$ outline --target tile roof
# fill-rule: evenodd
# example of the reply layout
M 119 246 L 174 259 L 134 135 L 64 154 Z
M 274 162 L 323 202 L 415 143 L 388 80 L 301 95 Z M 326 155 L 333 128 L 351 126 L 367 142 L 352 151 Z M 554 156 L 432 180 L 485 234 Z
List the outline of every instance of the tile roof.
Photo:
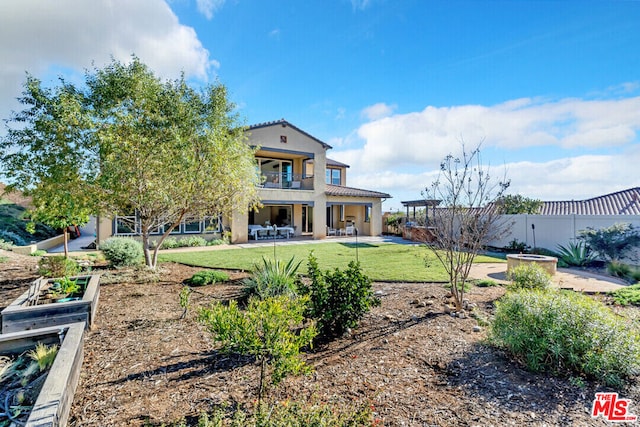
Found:
M 342 196 L 357 197 L 380 198 L 393 198 L 389 194 L 373 191 L 360 189 L 349 187 L 327 184 L 325 193 L 329 196 Z
M 347 168 L 351 166 L 332 159 L 327 158 L 326 161 L 326 165 L 329 166 L 345 167 Z
M 331 149 L 332 147 L 319 139 L 299 128 L 282 118 L 282 119 L 274 121 L 267 122 L 255 124 L 249 126 L 249 130 L 256 129 L 273 126 L 280 125 L 285 127 L 288 126 L 292 128 L 314 140 L 322 145 L 326 149 Z
M 640 187 L 636 187 L 625 190 L 585 200 L 577 201 L 558 201 L 544 202 L 538 213 L 542 215 L 569 215 L 573 214 L 582 215 L 640 215 Z

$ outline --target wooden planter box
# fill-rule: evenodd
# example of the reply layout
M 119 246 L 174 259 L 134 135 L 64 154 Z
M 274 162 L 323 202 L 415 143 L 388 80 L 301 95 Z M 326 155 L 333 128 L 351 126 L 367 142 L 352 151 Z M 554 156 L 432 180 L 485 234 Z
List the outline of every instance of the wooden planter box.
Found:
M 40 288 L 49 283 L 53 283 L 57 279 L 38 279 L 32 284 L 31 288 L 13 302 L 0 313 L 2 322 L 2 333 L 8 333 L 79 322 L 84 322 L 88 330 L 94 322 L 99 298 L 99 275 L 72 277 L 79 279 L 84 278 L 88 279 L 84 294 L 80 300 L 63 302 L 55 302 L 37 305 L 31 305 Z
M 58 352 L 27 421 L 26 426 L 51 427 L 66 426 L 74 394 L 78 383 L 83 357 L 83 345 L 84 323 L 79 323 L 0 335 L 0 355 L 13 356 L 35 348 L 37 343 L 52 344 L 61 344 Z

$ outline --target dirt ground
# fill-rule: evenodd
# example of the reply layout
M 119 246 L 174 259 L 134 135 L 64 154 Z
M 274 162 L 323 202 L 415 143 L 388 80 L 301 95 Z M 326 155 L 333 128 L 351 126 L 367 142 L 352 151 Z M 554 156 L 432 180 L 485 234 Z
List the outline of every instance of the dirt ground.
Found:
M 272 400 L 308 398 L 336 403 L 367 402 L 375 407 L 376 416 L 387 426 L 501 426 L 505 425 L 566 426 L 608 425 L 601 418 L 591 419 L 590 411 L 595 392 L 610 390 L 589 380 L 583 388 L 575 387 L 569 380 L 528 373 L 496 350 L 485 345 L 486 327 L 473 331 L 478 322 L 475 318 L 456 319 L 444 312 L 445 289 L 439 284 L 375 283 L 374 288 L 383 303 L 364 318 L 360 326 L 349 335 L 313 349 L 304 358 L 314 369 L 312 375 L 288 378 L 269 393 Z M 199 269 L 173 264 L 163 265 L 158 280 L 136 279 L 125 271 L 103 271 L 97 325 L 86 335 L 84 361 L 79 385 L 73 403 L 69 426 L 135 426 L 174 421 L 185 416 L 195 416 L 218 405 L 252 405 L 256 397 L 258 369 L 250 359 L 218 353 L 203 326 L 197 323 L 192 310 L 182 321 L 178 297 L 183 281 Z M 30 277 L 34 277 L 32 257 L 12 256 L 12 260 L 0 264 L 0 301 L 5 305 L 22 292 Z M 199 287 L 192 297 L 192 306 L 237 297 L 242 289 L 236 284 Z M 468 294 L 480 317 L 491 317 L 494 301 L 504 293 L 503 287 L 474 288 Z M 631 412 L 640 414 L 640 385 L 636 383 L 618 393 L 632 401 Z

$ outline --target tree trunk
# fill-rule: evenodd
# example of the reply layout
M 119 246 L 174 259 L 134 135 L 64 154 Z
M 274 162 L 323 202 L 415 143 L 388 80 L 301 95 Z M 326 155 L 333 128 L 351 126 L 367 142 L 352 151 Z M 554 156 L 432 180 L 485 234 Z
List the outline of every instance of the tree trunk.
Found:
M 155 262 L 153 262 L 149 248 L 149 234 L 148 229 L 142 229 L 141 232 L 143 251 L 145 263 L 146 266 L 152 269 L 155 269 Z
M 68 258 L 69 254 L 68 245 L 68 231 L 66 226 L 64 229 L 63 235 L 64 237 L 64 254 L 65 258 Z

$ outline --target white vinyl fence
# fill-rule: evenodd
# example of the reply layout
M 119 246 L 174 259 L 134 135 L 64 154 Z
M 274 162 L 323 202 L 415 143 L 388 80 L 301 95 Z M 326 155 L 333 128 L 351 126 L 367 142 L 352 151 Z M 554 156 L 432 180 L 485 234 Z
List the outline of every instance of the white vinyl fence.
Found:
M 558 245 L 566 245 L 570 242 L 575 241 L 581 231 L 590 227 L 596 229 L 608 227 L 617 223 L 629 223 L 640 229 L 640 215 L 529 215 L 523 214 L 521 215 L 503 215 L 506 224 L 512 224 L 510 231 L 501 239 L 488 242 L 488 246 L 503 247 L 507 246 L 515 239 L 519 242 L 523 242 L 532 247 L 543 248 L 556 251 Z

